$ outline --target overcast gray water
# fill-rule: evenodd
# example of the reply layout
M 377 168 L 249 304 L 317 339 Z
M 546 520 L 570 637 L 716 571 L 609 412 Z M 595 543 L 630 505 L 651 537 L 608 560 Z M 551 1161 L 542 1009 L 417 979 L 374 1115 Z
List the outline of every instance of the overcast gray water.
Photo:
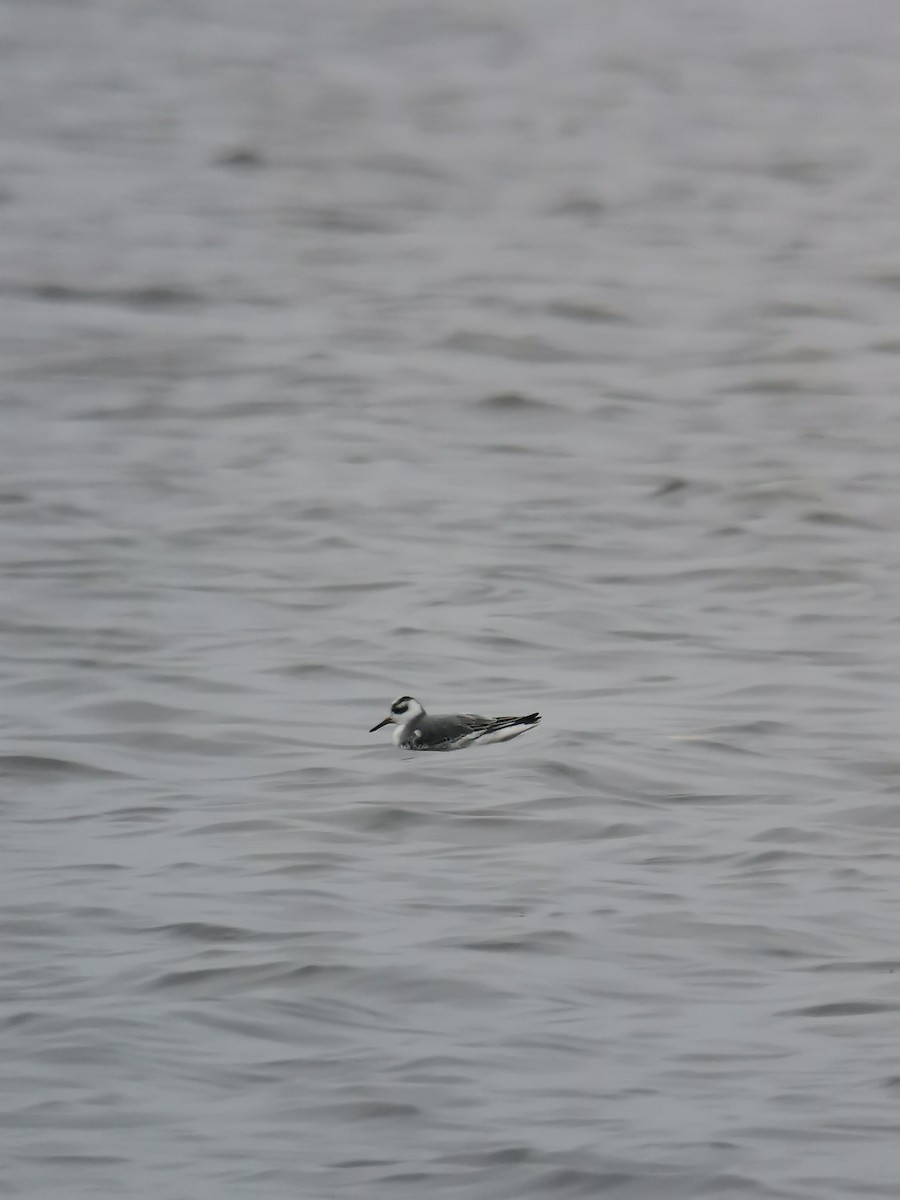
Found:
M 839 1200 L 900 1195 L 900 67 L 900 5 L 869 0 L 419 0 L 22 1 L 4 4 L 0 59 L 0 341 L 4 371 L 0 449 L 0 822 L 0 1195 L 31 1200 L 428 1200 L 621 1200 Z M 371 727 L 405 691 L 436 711 L 544 712 L 542 727 L 515 742 L 452 755 L 403 755 Z

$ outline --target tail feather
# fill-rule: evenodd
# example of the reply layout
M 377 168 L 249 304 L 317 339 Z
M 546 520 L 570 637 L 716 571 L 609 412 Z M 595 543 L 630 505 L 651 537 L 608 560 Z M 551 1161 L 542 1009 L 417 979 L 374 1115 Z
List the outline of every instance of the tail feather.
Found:
M 475 744 L 487 744 L 509 740 L 522 734 L 535 726 L 540 720 L 540 713 L 535 713 L 522 717 L 496 718 L 475 740 Z
M 491 724 L 491 728 L 501 728 L 516 724 L 534 724 L 540 721 L 540 713 L 536 712 L 525 716 L 505 717 L 497 717 Z

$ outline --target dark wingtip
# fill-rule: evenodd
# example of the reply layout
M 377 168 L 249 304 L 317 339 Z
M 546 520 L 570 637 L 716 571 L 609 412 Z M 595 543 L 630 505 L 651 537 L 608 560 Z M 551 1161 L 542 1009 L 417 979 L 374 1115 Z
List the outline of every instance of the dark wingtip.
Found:
M 541 715 L 539 712 L 535 712 L 524 717 L 520 720 L 534 724 L 538 723 L 541 719 Z

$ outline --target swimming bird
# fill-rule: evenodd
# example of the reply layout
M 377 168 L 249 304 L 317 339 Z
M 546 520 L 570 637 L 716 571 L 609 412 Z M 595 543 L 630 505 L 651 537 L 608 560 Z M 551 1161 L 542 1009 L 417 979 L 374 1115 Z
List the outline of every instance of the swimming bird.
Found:
M 524 716 L 491 718 L 473 714 L 454 714 L 428 715 L 419 701 L 410 696 L 401 696 L 391 704 L 390 714 L 369 731 L 373 732 L 389 724 L 397 725 L 392 735 L 394 744 L 402 749 L 418 751 L 452 751 L 470 746 L 510 740 L 535 727 L 542 720 L 538 712 Z

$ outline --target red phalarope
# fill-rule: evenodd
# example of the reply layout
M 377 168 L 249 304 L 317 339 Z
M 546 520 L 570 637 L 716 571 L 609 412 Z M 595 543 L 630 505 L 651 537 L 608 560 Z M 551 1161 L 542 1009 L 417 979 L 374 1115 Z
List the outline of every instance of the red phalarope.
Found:
M 473 714 L 456 714 L 428 715 L 419 701 L 409 696 L 402 696 L 392 704 L 389 715 L 369 731 L 373 732 L 389 724 L 397 725 L 392 734 L 394 744 L 402 749 L 417 751 L 451 751 L 471 746 L 510 740 L 535 727 L 542 720 L 538 712 L 524 716 L 490 718 Z

